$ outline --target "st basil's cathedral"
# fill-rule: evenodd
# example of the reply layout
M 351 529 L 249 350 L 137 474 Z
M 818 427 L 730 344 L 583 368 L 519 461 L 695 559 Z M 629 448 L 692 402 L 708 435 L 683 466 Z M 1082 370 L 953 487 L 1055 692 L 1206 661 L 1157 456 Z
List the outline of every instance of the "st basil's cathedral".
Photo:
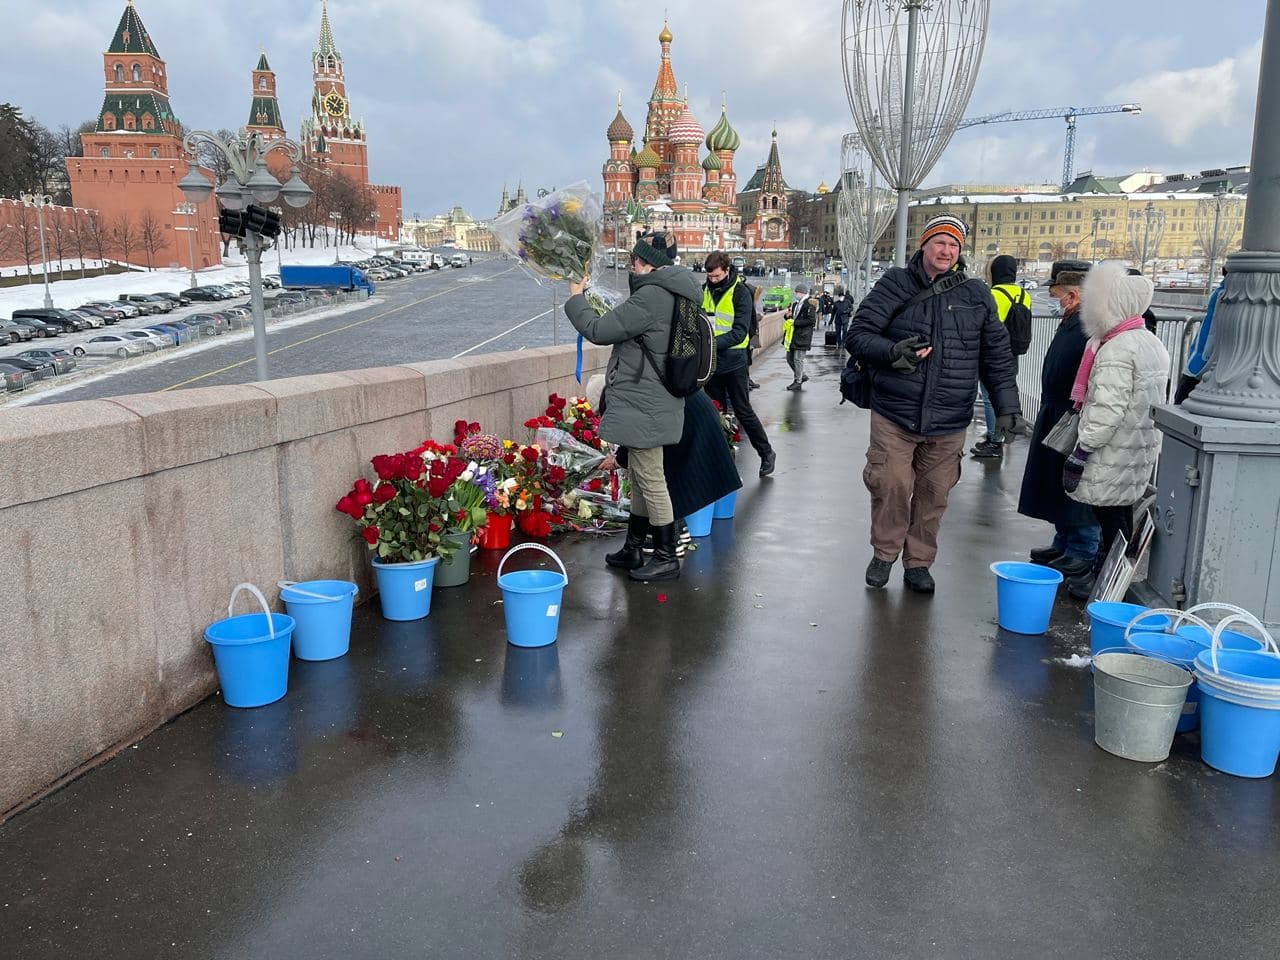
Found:
M 635 131 L 622 112 L 621 96 L 616 114 L 606 131 L 611 154 L 603 166 L 606 244 L 627 247 L 645 227 L 673 231 L 680 250 L 747 249 L 786 249 L 790 244 L 786 213 L 786 191 L 778 158 L 776 132 L 768 163 L 752 179 L 750 197 L 739 197 L 734 161 L 742 140 L 729 122 L 723 98 L 720 118 L 708 134 L 694 118 L 686 96 L 680 95 L 671 61 L 672 34 L 666 23 L 658 37 L 662 58 L 649 104 L 640 149 L 635 148 Z M 709 153 L 700 160 L 699 154 L 704 144 Z

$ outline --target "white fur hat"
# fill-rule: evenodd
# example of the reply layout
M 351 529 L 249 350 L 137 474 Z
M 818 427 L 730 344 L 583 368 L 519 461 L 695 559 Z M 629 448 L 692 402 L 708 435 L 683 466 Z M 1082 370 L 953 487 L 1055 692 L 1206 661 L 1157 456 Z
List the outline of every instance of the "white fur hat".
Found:
M 1129 275 L 1126 266 L 1119 260 L 1108 260 L 1094 266 L 1085 276 L 1081 289 L 1082 315 L 1085 332 L 1092 337 L 1101 336 L 1127 318 L 1141 315 L 1151 305 L 1154 289 L 1152 282 L 1144 276 Z

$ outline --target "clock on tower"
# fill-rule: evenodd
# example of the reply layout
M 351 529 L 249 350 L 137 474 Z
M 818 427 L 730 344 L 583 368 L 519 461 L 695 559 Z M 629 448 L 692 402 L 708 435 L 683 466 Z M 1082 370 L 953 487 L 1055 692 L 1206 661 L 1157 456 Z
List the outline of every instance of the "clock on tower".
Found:
M 345 115 L 347 106 L 343 97 L 335 91 L 326 95 L 323 100 L 323 105 L 326 111 L 330 116 L 337 117 L 341 117 Z

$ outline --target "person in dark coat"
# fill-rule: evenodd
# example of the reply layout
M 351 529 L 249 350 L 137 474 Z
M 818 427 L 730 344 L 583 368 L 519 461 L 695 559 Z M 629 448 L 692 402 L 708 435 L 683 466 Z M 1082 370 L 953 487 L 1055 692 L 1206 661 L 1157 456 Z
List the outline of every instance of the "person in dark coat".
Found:
M 841 286 L 836 288 L 836 297 L 832 312 L 835 331 L 837 350 L 842 347 L 846 336 L 848 325 L 853 313 L 854 306 L 852 298 Z
M 794 377 L 793 382 L 784 389 L 791 391 L 801 391 L 803 382 L 809 379 L 804 372 L 805 359 L 811 347 L 813 333 L 820 316 L 821 302 L 816 293 L 806 296 L 809 292 L 806 284 L 797 284 L 795 288 L 796 299 L 793 305 L 793 313 L 789 351 L 789 358 Z
M 866 571 L 867 586 L 883 587 L 899 554 L 903 557 L 905 587 L 915 592 L 930 594 L 936 589 L 929 569 L 937 554 L 937 534 L 951 488 L 959 481 L 966 429 L 971 421 L 979 380 L 984 384 L 998 415 L 997 427 L 1006 433 L 1031 432 L 1022 419 L 1008 332 L 999 320 L 992 296 L 984 282 L 965 278 L 960 255 L 968 230 L 960 219 L 945 214 L 928 220 L 921 234 L 920 247 L 907 266 L 889 270 L 858 306 L 845 344 L 851 356 L 863 362 L 871 377 L 870 441 L 863 477 L 872 499 L 871 540 L 874 555 Z M 927 299 L 911 302 L 931 290 Z
M 685 399 L 684 429 L 679 442 L 664 447 L 664 468 L 674 512 L 677 518 L 684 518 L 744 486 L 726 438 L 719 413 L 704 391 L 699 390 Z
M 1087 261 L 1058 261 L 1052 264 L 1049 293 L 1062 307 L 1062 318 L 1048 349 L 1042 366 L 1040 407 L 1034 427 L 1025 467 L 1018 507 L 1018 513 L 1054 524 L 1056 534 L 1050 546 L 1033 548 L 1030 553 L 1031 561 L 1055 567 L 1068 577 L 1078 576 L 1091 570 L 1098 550 L 1101 532 L 1091 508 L 1068 497 L 1061 483 L 1066 456 L 1044 445 L 1041 441 L 1073 406 L 1070 394 L 1088 340 L 1081 322 L 1081 285 L 1090 265 Z

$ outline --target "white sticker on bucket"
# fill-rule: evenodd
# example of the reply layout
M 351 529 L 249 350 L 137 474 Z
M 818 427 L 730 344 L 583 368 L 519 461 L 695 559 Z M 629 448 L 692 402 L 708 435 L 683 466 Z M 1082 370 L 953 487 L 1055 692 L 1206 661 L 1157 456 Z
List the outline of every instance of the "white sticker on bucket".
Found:
M 546 613 L 546 617 L 556 617 L 558 610 L 558 605 L 554 604 L 548 606 Z
M 415 592 L 420 592 L 427 589 L 428 582 L 426 578 L 420 579 L 414 582 L 414 588 Z

